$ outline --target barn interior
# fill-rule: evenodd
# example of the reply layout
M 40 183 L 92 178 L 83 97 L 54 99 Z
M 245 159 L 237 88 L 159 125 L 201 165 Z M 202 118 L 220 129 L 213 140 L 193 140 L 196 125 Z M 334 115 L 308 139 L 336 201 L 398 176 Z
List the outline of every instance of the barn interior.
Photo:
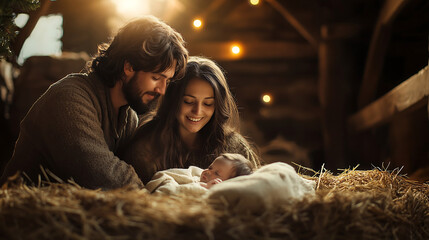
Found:
M 26 12 L 15 8 L 15 13 L 27 13 L 28 19 L 25 25 L 17 27 L 18 35 L 10 45 L 16 54 L 26 47 L 26 40 L 41 21 L 53 17 L 59 21 L 61 28 L 56 30 L 61 51 L 51 54 L 36 54 L 20 60 L 17 54 L 2 60 L 0 133 L 1 163 L 2 168 L 11 156 L 14 144 L 19 132 L 19 123 L 34 101 L 54 82 L 71 72 L 80 72 L 97 49 L 97 44 L 108 41 L 119 25 L 131 18 L 146 14 L 156 15 L 183 35 L 191 55 L 203 55 L 216 61 L 224 70 L 240 110 L 242 132 L 258 146 L 260 154 L 266 163 L 282 161 L 314 169 L 324 168 L 334 172 L 349 168 L 368 169 L 379 167 L 390 169 L 401 168 L 401 173 L 420 181 L 429 180 L 429 70 L 428 66 L 429 2 L 425 0 L 304 0 L 300 1 L 282 0 L 150 0 L 145 1 L 83 0 L 42 0 L 37 10 Z M 44 43 L 37 42 L 29 47 L 36 49 Z

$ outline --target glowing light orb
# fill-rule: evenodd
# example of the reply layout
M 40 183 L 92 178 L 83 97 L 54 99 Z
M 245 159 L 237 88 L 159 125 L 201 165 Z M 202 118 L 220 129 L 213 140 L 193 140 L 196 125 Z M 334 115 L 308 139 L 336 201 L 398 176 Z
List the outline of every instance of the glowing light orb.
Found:
M 118 13 L 129 18 L 130 18 L 142 15 L 150 13 L 149 12 L 149 4 L 148 0 L 111 0 L 116 6 Z
M 240 47 L 236 45 L 234 45 L 231 49 L 232 53 L 235 54 L 239 54 L 240 52 Z
M 202 21 L 199 19 L 195 19 L 193 22 L 193 26 L 196 28 L 201 28 L 202 26 Z
M 255 5 L 255 6 L 259 4 L 261 2 L 258 0 L 250 0 L 250 2 L 249 0 L 250 4 Z
M 263 102 L 269 104 L 267 103 L 271 103 L 272 99 L 272 97 L 270 95 L 266 94 L 265 93 L 262 97 L 262 100 Z

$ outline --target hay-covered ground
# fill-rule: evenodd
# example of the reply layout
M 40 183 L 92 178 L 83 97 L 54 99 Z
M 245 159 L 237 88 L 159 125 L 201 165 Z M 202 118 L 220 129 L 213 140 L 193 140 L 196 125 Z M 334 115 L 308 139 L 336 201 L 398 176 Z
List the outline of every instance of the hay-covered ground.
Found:
M 325 171 L 309 178 L 317 182 L 316 196 L 297 202 L 281 205 L 260 215 L 253 215 L 249 213 L 237 213 L 229 211 L 227 207 L 214 208 L 201 198 L 190 196 L 170 196 L 152 195 L 142 190 L 120 189 L 109 191 L 100 191 L 84 189 L 72 184 L 52 184 L 42 187 L 30 187 L 20 184 L 0 190 L 0 239 L 313 239 L 317 240 L 334 239 L 429 239 L 429 185 L 409 181 L 396 173 L 375 169 L 366 171 L 349 170 L 335 176 Z

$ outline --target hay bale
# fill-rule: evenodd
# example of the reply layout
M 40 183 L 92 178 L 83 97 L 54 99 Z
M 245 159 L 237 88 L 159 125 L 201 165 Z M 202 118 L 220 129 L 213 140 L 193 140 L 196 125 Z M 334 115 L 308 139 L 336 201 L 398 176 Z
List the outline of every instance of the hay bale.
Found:
M 308 178 L 316 180 L 318 184 L 315 196 L 286 205 L 282 205 L 258 215 L 247 213 L 238 214 L 230 212 L 227 207 L 214 208 L 202 199 L 195 196 L 178 196 L 152 195 L 142 190 L 135 190 L 126 188 L 109 191 L 88 190 L 73 184 L 51 184 L 41 187 L 30 187 L 20 184 L 0 190 L 0 239 L 186 239 L 410 239 L 429 239 L 429 185 L 410 181 L 396 173 L 374 169 L 367 171 L 346 171 L 336 176 L 326 172 Z

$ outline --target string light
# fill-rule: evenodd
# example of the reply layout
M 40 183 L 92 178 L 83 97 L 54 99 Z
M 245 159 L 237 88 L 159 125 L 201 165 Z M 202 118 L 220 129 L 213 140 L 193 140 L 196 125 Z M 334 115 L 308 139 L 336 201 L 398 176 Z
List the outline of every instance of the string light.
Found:
M 194 28 L 198 29 L 202 27 L 202 20 L 198 19 L 195 19 L 193 22 L 193 24 Z
M 267 94 L 264 94 L 261 99 L 262 99 L 262 102 L 266 104 L 270 104 L 272 103 L 272 99 L 271 95 Z
M 237 55 L 238 54 L 240 53 L 240 47 L 236 45 L 233 45 L 231 49 L 232 53 Z
M 229 51 L 229 57 L 231 57 L 233 59 L 238 59 L 244 56 L 242 55 L 245 54 L 245 49 L 242 44 L 243 43 L 237 42 L 231 42 L 229 46 L 229 50 L 225 49 L 227 51 Z
M 249 0 L 250 4 L 255 6 L 259 4 L 261 2 L 258 0 Z

